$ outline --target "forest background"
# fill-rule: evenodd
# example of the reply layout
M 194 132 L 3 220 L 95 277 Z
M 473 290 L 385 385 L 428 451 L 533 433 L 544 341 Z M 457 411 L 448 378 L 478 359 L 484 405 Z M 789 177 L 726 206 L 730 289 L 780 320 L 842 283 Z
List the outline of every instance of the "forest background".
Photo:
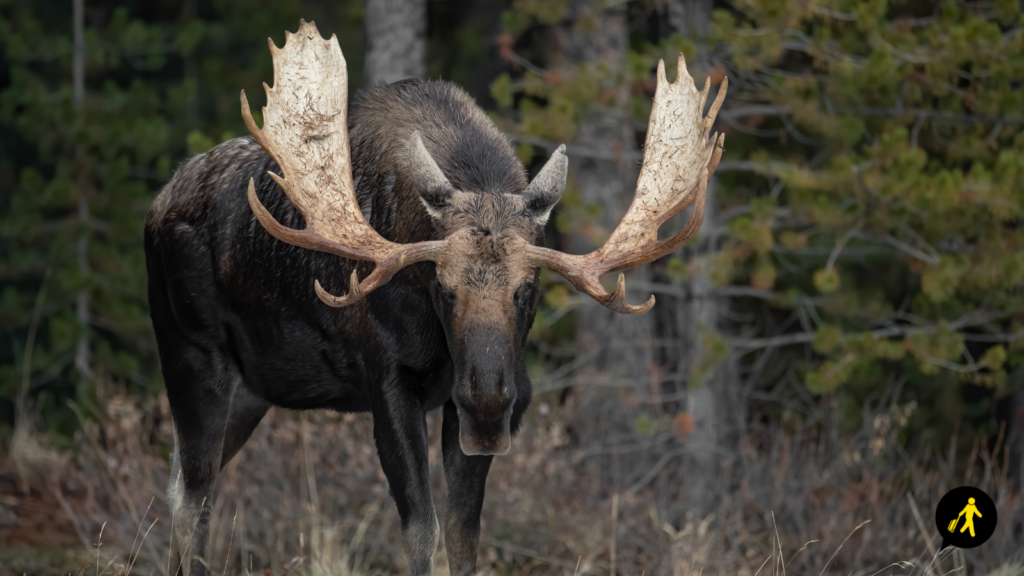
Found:
M 657 306 L 644 317 L 620 317 L 577 294 L 555 274 L 542 274 L 543 298 L 527 349 L 536 398 L 511 455 L 495 462 L 485 507 L 481 567 L 500 573 L 642 573 L 755 572 L 768 557 L 773 571 L 875 572 L 898 560 L 923 559 L 923 571 L 938 548 L 931 511 L 945 490 L 970 482 L 990 492 L 1000 508 L 1000 526 L 989 545 L 939 558 L 972 573 L 1023 571 L 1024 369 L 1024 26 L 1019 0 L 929 2 L 917 0 L 339 0 L 240 1 L 0 0 L 0 549 L 0 565 L 18 574 L 73 570 L 103 557 L 95 571 L 124 573 L 131 557 L 160 571 L 168 533 L 165 492 L 171 431 L 147 305 L 141 223 L 149 204 L 182 160 L 244 133 L 237 93 L 257 94 L 273 78 L 266 37 L 280 45 L 302 17 L 339 38 L 355 89 L 405 77 L 444 78 L 462 85 L 507 133 L 533 174 L 559 143 L 568 144 L 570 182 L 548 230 L 546 244 L 577 254 L 599 244 L 626 210 L 636 181 L 659 57 L 673 74 L 681 51 L 698 86 L 729 79 L 728 96 L 716 128 L 728 135 L 699 236 L 680 252 L 626 275 L 632 303 L 657 295 Z M 229 573 L 251 570 L 306 571 L 329 565 L 367 573 L 403 571 L 395 514 L 376 463 L 366 416 L 272 412 L 223 476 L 215 505 L 214 546 Z M 150 528 L 144 546 L 131 543 L 138 527 Z M 444 485 L 435 471 L 440 511 Z

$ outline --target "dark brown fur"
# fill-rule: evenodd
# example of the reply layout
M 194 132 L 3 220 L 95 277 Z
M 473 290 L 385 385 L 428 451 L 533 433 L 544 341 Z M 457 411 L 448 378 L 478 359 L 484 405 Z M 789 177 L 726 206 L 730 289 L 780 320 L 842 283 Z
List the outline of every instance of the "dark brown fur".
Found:
M 403 81 L 357 96 L 349 119 L 353 169 L 360 209 L 381 236 L 400 243 L 446 238 L 451 250 L 441 262 L 412 265 L 352 307 L 337 309 L 322 304 L 312 290 L 317 279 L 329 293 L 344 294 L 353 268 L 364 278 L 373 266 L 293 246 L 272 238 L 256 220 L 245 197 L 249 179 L 253 177 L 258 198 L 280 224 L 303 229 L 304 221 L 266 172 L 280 169 L 250 137 L 234 139 L 184 163 L 152 205 L 146 221 L 146 248 L 151 308 L 177 437 L 169 493 L 174 515 L 173 552 L 180 554 L 191 539 L 185 571 L 203 575 L 210 496 L 218 471 L 239 450 L 271 404 L 294 409 L 326 408 L 373 413 L 377 450 L 401 517 L 406 550 L 413 574 L 429 573 L 438 533 L 430 492 L 424 420 L 425 412 L 444 405 L 443 453 L 449 497 L 445 515 L 445 531 L 452 574 L 474 572 L 484 484 L 493 454 L 505 452 L 532 395 L 521 351 L 537 308 L 537 273 L 518 248 L 540 240 L 545 219 L 564 186 L 564 156 L 559 158 L 561 175 L 527 184 L 526 172 L 504 136 L 462 90 L 445 82 Z M 417 131 L 440 173 L 412 151 L 411 138 Z

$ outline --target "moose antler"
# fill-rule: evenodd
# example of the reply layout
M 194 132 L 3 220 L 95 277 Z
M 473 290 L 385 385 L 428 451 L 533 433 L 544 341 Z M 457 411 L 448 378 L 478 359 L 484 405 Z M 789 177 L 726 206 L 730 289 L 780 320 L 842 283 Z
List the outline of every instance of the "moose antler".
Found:
M 447 248 L 445 240 L 398 245 L 383 238 L 366 222 L 358 205 L 353 184 L 347 125 L 347 67 L 335 35 L 324 41 L 313 23 L 302 21 L 296 34 L 286 33 L 286 45 L 279 49 L 269 40 L 274 66 L 274 88 L 265 86 L 268 104 L 263 110 L 264 126 L 260 130 L 253 121 L 244 91 L 241 95 L 242 113 L 248 129 L 281 168 L 283 177 L 270 173 L 308 223 L 304 230 L 289 229 L 277 222 L 256 196 L 254 180 L 249 181 L 248 200 L 257 218 L 267 231 L 284 242 L 352 259 L 375 262 L 376 268 L 360 283 L 355 272 L 351 273 L 349 293 L 343 297 L 330 296 L 316 281 L 315 290 L 324 303 L 337 307 L 351 305 L 384 283 L 405 266 L 422 261 L 440 261 Z M 625 216 L 602 247 L 587 255 L 572 255 L 531 245 L 526 247 L 526 255 L 534 266 L 547 266 L 610 309 L 628 314 L 646 313 L 655 303 L 654 297 L 636 307 L 625 302 L 624 276 L 620 273 L 615 290 L 608 295 L 599 282 L 600 275 L 648 263 L 680 248 L 699 230 L 703 220 L 706 189 L 710 175 L 718 167 L 725 135 L 709 134 L 728 87 L 724 80 L 706 118 L 702 113 L 710 88 L 710 82 L 698 93 L 680 53 L 676 83 L 667 82 L 663 61 L 658 63 L 656 92 L 649 123 L 643 163 L 633 202 Z M 694 212 L 685 228 L 667 240 L 657 240 L 658 227 L 696 201 Z
M 620 313 L 639 314 L 646 312 L 655 304 L 654 295 L 643 305 L 632 306 L 625 302 L 624 276 L 620 273 L 614 292 L 607 294 L 599 281 L 601 274 L 623 270 L 653 261 L 682 247 L 700 228 L 703 221 L 706 189 L 710 176 L 719 165 L 725 134 L 708 136 L 727 91 L 727 79 L 722 82 L 717 97 L 705 118 L 702 113 L 710 89 L 710 78 L 701 92 L 697 91 L 686 67 L 684 56 L 679 53 L 676 83 L 667 82 L 663 60 L 658 62 L 657 86 L 649 122 L 642 167 L 633 202 L 622 220 L 602 247 L 586 255 L 571 255 L 541 247 L 529 246 L 527 250 L 532 263 L 538 266 L 547 266 L 567 279 L 577 288 L 607 307 Z M 684 229 L 668 239 L 659 241 L 656 233 L 661 225 L 694 202 L 694 210 Z
M 349 293 L 343 297 L 331 296 L 315 281 L 316 294 L 328 305 L 342 307 L 358 302 L 370 291 L 385 283 L 402 268 L 417 262 L 437 259 L 445 246 L 443 241 L 397 244 L 384 239 L 366 222 L 358 205 L 353 184 L 347 124 L 348 77 L 346 63 L 335 34 L 328 41 L 322 38 L 314 23 L 302 20 L 296 34 L 286 32 L 286 45 L 280 49 L 268 38 L 274 66 L 274 88 L 264 85 L 268 104 L 263 109 L 263 129 L 256 127 L 243 89 L 241 96 L 242 115 L 250 132 L 281 168 L 283 178 L 269 172 L 307 222 L 305 230 L 296 230 L 281 225 L 262 204 L 256 195 L 254 181 L 250 179 L 248 197 L 251 208 L 264 228 L 279 240 L 306 248 L 323 251 L 347 258 L 377 263 L 374 270 L 361 284 L 355 271 L 351 275 Z

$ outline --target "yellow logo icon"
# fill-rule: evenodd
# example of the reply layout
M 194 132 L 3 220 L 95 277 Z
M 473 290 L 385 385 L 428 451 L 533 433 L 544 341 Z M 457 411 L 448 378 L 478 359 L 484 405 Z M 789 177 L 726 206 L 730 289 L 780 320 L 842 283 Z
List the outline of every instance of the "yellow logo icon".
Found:
M 980 489 L 969 486 L 962 486 L 951 490 L 942 497 L 937 505 L 934 517 L 935 525 L 943 539 L 942 549 L 951 546 L 967 549 L 979 546 L 987 541 L 993 534 L 998 521 L 998 511 L 990 496 Z
M 949 522 L 948 529 L 949 533 L 953 533 L 961 518 L 966 519 L 958 532 L 962 533 L 968 530 L 972 538 L 976 536 L 974 524 L 974 515 L 982 519 L 982 515 L 975 505 L 975 498 L 968 498 L 968 503 L 960 512 L 956 519 Z

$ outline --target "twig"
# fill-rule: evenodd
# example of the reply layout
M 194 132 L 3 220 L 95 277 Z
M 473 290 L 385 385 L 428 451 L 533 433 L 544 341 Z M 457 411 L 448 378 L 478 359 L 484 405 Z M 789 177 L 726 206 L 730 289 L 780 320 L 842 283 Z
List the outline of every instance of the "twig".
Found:
M 881 238 L 887 243 L 913 256 L 918 259 L 931 264 L 936 264 L 940 262 L 940 256 L 937 254 L 930 254 L 923 252 L 904 242 L 890 235 L 887 234 Z
M 809 343 L 814 340 L 815 334 L 811 332 L 801 332 L 761 338 L 732 338 L 727 341 L 732 348 L 747 349 L 756 349 Z M 959 317 L 948 324 L 948 328 L 953 331 L 957 331 L 1013 315 L 1016 311 L 1007 311 L 991 314 L 984 310 L 979 309 Z M 900 336 L 924 335 L 934 333 L 940 329 L 940 323 L 918 326 L 897 325 L 879 329 L 871 332 L 873 338 L 886 338 Z M 1015 334 L 1010 335 L 1016 338 L 1024 336 Z M 984 335 L 971 335 L 976 338 Z M 995 341 L 1005 341 L 1000 338 Z
M 146 538 L 153 527 L 158 520 L 158 518 L 153 520 L 153 522 L 144 535 L 143 534 L 142 542 L 140 542 L 138 550 L 135 553 L 134 560 L 131 560 L 130 564 L 126 571 L 125 576 L 128 576 L 138 557 L 141 552 L 141 549 L 146 540 Z
M 758 571 L 756 571 L 754 576 L 757 576 L 763 567 L 767 564 L 769 560 L 771 560 L 774 555 L 774 548 L 773 550 L 773 554 L 766 558 L 766 559 L 759 568 Z
M 924 539 L 929 551 L 933 556 L 937 553 L 930 539 L 927 535 L 928 531 L 927 531 L 914 498 L 911 491 L 908 490 L 907 495 L 911 510 L 923 538 Z
M 834 560 L 843 546 L 855 532 L 865 525 L 871 521 L 867 520 L 860 524 L 849 534 L 840 545 L 822 570 L 819 576 L 823 576 Z
M 674 458 L 686 452 L 686 448 L 678 448 L 666 454 L 638 481 L 624 493 L 628 497 L 632 497 L 644 487 L 660 473 L 663 468 Z
M 825 15 L 838 20 L 849 21 L 856 21 L 860 17 L 855 13 L 847 13 L 836 11 L 823 7 L 817 6 L 819 7 L 815 7 L 815 12 Z
M 52 273 L 52 268 L 47 268 L 37 295 L 27 338 L 26 347 L 22 359 L 22 380 L 16 407 L 16 414 L 20 423 L 27 418 L 27 401 L 30 384 L 31 366 L 36 336 L 41 319 L 41 315 L 49 279 Z M 27 421 L 22 424 L 27 425 Z
M 138 540 L 139 534 L 141 533 L 141 529 L 145 519 L 155 499 L 155 495 L 151 500 L 143 516 L 143 521 L 139 523 L 136 535 L 129 553 L 129 564 L 131 564 L 131 556 L 135 550 L 135 546 Z M 125 573 L 127 576 L 127 566 Z
M 799 333 L 787 334 L 777 336 L 760 338 L 735 338 L 727 340 L 731 348 L 750 349 L 771 348 L 791 345 L 796 344 L 804 344 L 812 342 L 816 336 L 813 332 L 803 332 Z
M 313 533 L 319 533 L 320 519 L 320 505 L 312 459 L 309 438 L 309 425 L 307 412 L 303 411 L 300 415 L 301 436 L 303 455 L 303 460 L 308 489 L 312 515 L 311 537 Z M 311 538 L 311 543 L 314 547 L 312 551 L 316 554 L 319 550 L 319 537 Z M 315 545 L 312 541 L 316 541 Z
M 356 548 L 361 545 L 370 524 L 372 523 L 380 509 L 388 492 L 382 490 L 362 518 L 357 528 L 353 539 L 349 542 L 343 555 L 345 557 L 350 557 Z M 367 561 L 364 556 L 363 562 Z
M 790 561 L 790 565 L 794 561 L 797 555 L 805 549 L 811 544 L 814 543 L 819 542 L 819 540 L 812 540 L 807 542 L 799 549 L 799 550 L 795 552 L 793 557 L 791 557 Z
M 785 576 L 785 564 L 783 556 L 783 551 L 781 545 L 781 540 L 778 533 L 777 526 L 774 515 L 774 513 L 772 510 L 771 514 L 773 526 L 776 538 L 776 542 L 778 549 L 779 557 L 779 563 L 782 567 L 783 576 Z
M 573 565 L 572 563 L 560 560 L 554 558 L 546 557 L 535 551 L 506 542 L 494 539 L 486 538 L 485 542 L 496 547 L 508 550 L 549 564 L 566 568 Z M 582 556 L 580 556 L 576 565 L 576 570 L 573 575 L 575 576 L 578 572 Z
M 918 115 L 912 128 L 911 135 L 911 149 L 918 149 L 918 139 L 920 131 L 923 126 L 924 122 L 926 118 L 924 115 Z
M 233 518 L 230 536 L 229 537 L 229 542 L 226 553 L 224 567 L 222 570 L 222 574 L 226 574 L 226 569 L 230 556 L 230 551 L 233 540 L 233 534 L 238 512 L 237 507 Z
M 78 518 L 74 513 L 69 504 L 62 494 L 62 490 L 58 482 L 56 489 L 51 483 L 49 487 L 51 491 L 71 521 L 73 526 L 83 545 L 87 549 L 91 547 L 89 539 Z
M 107 522 L 104 522 L 101 526 L 98 536 L 98 540 L 96 546 L 96 576 L 99 576 L 99 568 L 100 552 L 100 548 L 102 544 L 102 534 L 104 529 Z
M 989 342 L 1014 342 L 1024 337 L 1024 329 L 1011 333 L 985 334 L 981 334 L 965 333 L 963 336 L 966 341 Z
M 618 514 L 619 494 L 615 493 L 612 498 L 611 524 L 610 545 L 610 576 L 616 576 L 617 560 L 616 554 L 617 526 Z
M 847 243 L 852 237 L 856 236 L 863 223 L 859 221 L 855 226 L 847 231 L 839 240 L 830 255 L 825 268 L 826 272 L 831 272 L 837 258 Z
M 86 420 L 77 403 L 70 399 L 65 402 L 75 414 L 81 426 L 84 435 L 87 439 L 99 462 L 103 463 L 107 462 L 103 450 L 96 439 L 89 432 L 86 426 Z M 107 464 L 100 467 L 102 467 L 110 478 L 121 501 L 122 506 L 126 509 L 131 516 L 133 521 L 137 523 L 141 523 L 142 519 L 139 518 L 123 485 Z

